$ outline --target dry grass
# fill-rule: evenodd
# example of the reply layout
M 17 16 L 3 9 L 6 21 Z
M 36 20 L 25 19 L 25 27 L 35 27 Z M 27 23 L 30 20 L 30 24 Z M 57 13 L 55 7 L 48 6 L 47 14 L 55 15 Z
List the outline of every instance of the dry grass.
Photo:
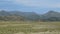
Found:
M 28 21 L 0 21 L 0 34 L 35 34 L 44 33 L 45 31 L 46 34 L 49 33 L 56 34 L 57 33 L 60 32 L 60 28 L 59 25 L 60 27 L 60 22 L 36 22 L 32 21 L 34 22 Z M 47 32 L 47 31 L 48 31 L 49 32 Z M 55 32 L 55 33 L 54 33 L 54 32 Z

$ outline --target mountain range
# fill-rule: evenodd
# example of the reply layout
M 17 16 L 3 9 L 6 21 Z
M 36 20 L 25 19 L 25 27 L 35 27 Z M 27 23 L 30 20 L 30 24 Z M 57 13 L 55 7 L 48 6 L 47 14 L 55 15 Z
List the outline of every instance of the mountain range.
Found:
M 0 13 L 0 20 L 25 20 L 38 21 L 60 21 L 60 13 L 55 11 L 49 11 L 46 13 L 41 15 L 34 12 L 27 12 L 15 11 L 9 11 L 1 10 Z

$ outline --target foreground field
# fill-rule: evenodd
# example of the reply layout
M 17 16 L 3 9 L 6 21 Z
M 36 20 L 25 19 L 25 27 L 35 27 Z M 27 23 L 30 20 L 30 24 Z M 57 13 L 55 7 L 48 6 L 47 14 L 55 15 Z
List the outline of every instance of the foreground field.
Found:
M 28 21 L 0 21 L 0 34 L 60 34 L 60 22 L 40 22 Z

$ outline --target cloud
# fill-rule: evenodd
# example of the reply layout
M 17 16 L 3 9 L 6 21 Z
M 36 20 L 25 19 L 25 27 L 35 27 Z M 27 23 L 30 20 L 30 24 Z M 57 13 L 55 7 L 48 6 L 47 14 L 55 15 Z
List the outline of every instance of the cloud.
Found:
M 57 0 L 13 0 L 13 2 L 17 4 L 21 4 L 26 6 L 35 7 L 44 7 L 47 8 L 45 7 L 54 8 L 60 8 L 60 4 L 59 0 L 55 1 Z
M 30 7 L 37 7 L 41 8 L 39 7 L 46 8 L 60 8 L 60 0 L 0 0 L 0 1 L 11 2 L 13 2 L 11 3 L 18 5 L 16 4 L 21 5 L 22 5 Z
M 15 3 L 20 4 L 22 4 L 28 6 L 43 6 L 44 5 L 43 1 L 39 0 L 15 0 Z

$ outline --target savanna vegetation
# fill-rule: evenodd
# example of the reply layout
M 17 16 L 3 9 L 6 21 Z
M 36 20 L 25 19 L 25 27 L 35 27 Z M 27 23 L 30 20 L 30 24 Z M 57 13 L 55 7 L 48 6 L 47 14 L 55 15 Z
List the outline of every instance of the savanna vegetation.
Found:
M 40 32 L 47 32 L 48 33 L 48 32 L 51 33 L 51 32 L 54 32 L 52 34 L 55 34 L 57 33 L 60 32 L 60 22 L 36 22 L 36 21 L 0 21 L 0 34 L 33 34 L 34 32 L 36 34 L 40 33 Z M 22 32 L 24 32 L 22 33 Z M 55 33 L 54 33 L 55 32 Z

